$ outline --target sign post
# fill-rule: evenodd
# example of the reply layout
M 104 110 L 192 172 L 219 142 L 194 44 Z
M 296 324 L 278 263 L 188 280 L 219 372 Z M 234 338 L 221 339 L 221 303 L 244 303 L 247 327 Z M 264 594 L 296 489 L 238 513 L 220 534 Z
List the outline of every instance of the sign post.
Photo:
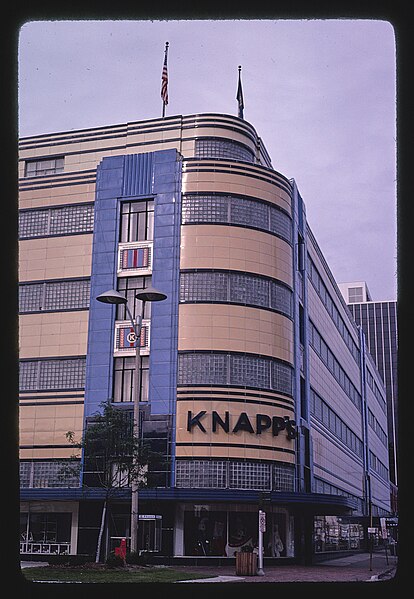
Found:
M 262 576 L 265 574 L 263 570 L 263 534 L 266 530 L 266 514 L 263 510 L 259 510 L 259 516 L 258 547 L 258 553 L 259 553 L 258 557 L 259 561 L 257 575 Z

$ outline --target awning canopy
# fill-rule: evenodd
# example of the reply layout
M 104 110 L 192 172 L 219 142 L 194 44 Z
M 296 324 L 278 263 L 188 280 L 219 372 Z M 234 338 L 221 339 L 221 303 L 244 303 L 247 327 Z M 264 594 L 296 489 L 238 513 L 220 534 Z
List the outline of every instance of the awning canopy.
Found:
M 263 492 L 255 490 L 225 489 L 178 488 L 144 488 L 139 491 L 140 502 L 151 501 L 161 502 L 214 503 L 235 503 L 258 504 L 261 500 L 268 504 L 296 508 L 309 514 L 318 515 L 343 515 L 348 514 L 357 509 L 357 500 L 347 496 L 314 493 L 280 492 Z M 105 497 L 106 491 L 102 488 L 71 488 L 65 489 L 44 488 L 40 489 L 21 489 L 20 494 L 21 501 L 102 501 Z M 128 501 L 131 497 L 131 490 L 127 488 L 119 488 L 111 492 L 111 498 L 120 501 Z

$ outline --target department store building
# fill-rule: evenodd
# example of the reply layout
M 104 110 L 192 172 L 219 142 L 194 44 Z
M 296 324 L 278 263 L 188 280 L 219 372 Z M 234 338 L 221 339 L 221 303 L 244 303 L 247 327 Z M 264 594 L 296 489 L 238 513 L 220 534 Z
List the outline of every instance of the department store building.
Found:
M 258 505 L 266 511 L 265 558 L 307 560 L 315 553 L 363 549 L 370 515 L 376 518 L 391 514 L 385 386 L 366 348 L 363 331 L 354 321 L 306 219 L 305 206 L 295 182 L 274 169 L 261 137 L 247 121 L 230 115 L 206 113 L 162 118 L 82 130 L 39 135 L 20 139 L 19 273 L 21 553 L 27 557 L 51 553 L 94 554 L 105 491 L 92 483 L 79 461 L 79 476 L 69 467 L 74 452 L 65 434 L 72 430 L 79 439 L 85 424 L 109 398 L 115 407 L 133 413 L 135 349 L 124 304 L 109 306 L 95 300 L 99 294 L 113 288 L 124 294 L 135 319 L 143 308 L 135 293 L 150 284 L 167 295 L 167 300 L 145 304 L 141 345 L 140 432 L 153 448 L 165 456 L 165 469 L 148 472 L 146 485 L 139 492 L 139 546 L 164 560 L 191 557 L 229 558 L 244 545 L 257 545 Z M 131 488 L 119 485 L 107 515 L 102 552 L 104 558 L 123 538 L 130 539 Z

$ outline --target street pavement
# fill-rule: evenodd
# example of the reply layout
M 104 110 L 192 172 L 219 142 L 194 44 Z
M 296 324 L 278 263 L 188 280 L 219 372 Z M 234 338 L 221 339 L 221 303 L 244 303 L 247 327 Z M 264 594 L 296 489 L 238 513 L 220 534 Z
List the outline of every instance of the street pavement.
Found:
M 211 572 L 212 578 L 191 580 L 187 582 L 198 583 L 215 582 L 274 583 L 301 582 L 379 582 L 393 579 L 396 573 L 398 558 L 394 556 L 388 556 L 388 564 L 385 553 L 373 553 L 371 562 L 369 552 L 355 555 L 333 559 L 309 566 L 297 565 L 291 565 L 264 566 L 264 575 L 258 576 L 236 576 L 234 566 L 217 566 L 213 567 L 207 566 L 174 566 L 175 569 L 206 574 Z

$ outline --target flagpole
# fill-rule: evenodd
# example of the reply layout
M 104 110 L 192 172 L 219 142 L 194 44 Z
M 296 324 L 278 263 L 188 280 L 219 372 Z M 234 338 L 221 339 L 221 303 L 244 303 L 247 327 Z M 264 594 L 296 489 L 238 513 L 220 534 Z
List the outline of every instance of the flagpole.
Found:
M 168 102 L 168 79 L 167 62 L 169 42 L 167 41 L 165 45 L 165 54 L 162 75 L 162 80 L 161 95 L 163 102 L 162 117 L 165 117 L 165 109 Z

